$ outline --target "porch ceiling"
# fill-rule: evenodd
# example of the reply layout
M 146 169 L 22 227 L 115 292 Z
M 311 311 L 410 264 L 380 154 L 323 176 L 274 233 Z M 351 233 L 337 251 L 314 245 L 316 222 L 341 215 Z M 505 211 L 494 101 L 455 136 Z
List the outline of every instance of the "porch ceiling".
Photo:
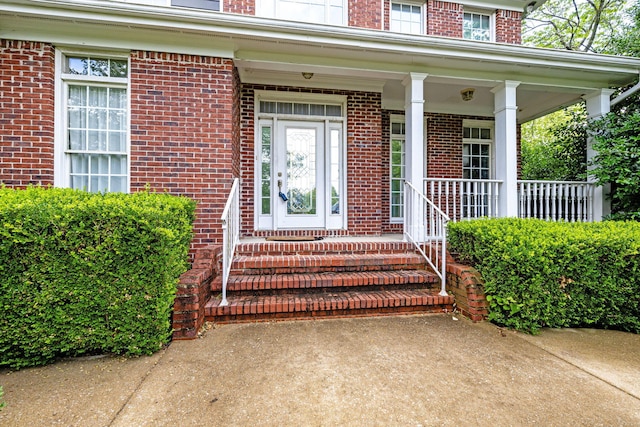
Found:
M 426 111 L 486 115 L 493 115 L 493 98 L 490 89 L 505 80 L 521 81 L 518 91 L 519 120 L 523 122 L 577 101 L 584 95 L 601 88 L 616 87 L 637 81 L 640 70 L 640 59 L 616 57 L 447 38 L 397 34 L 383 31 L 292 22 L 241 15 L 99 0 L 4 0 L 0 5 L 0 38 L 49 42 L 54 44 L 93 49 L 138 49 L 234 58 L 243 81 L 327 88 L 381 91 L 385 108 L 402 109 L 404 105 L 404 89 L 400 82 L 410 71 L 428 74 L 425 86 Z M 466 102 L 461 101 L 460 90 L 468 87 L 476 88 L 474 100 Z M 301 72 L 315 73 L 310 80 L 302 79 Z

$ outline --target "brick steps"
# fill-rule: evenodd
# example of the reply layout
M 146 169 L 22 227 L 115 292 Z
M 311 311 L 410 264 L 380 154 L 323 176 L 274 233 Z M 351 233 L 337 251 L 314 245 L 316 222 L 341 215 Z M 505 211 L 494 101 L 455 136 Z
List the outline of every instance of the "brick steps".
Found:
M 205 307 L 205 316 L 220 322 L 236 322 L 275 319 L 297 319 L 321 317 L 336 317 L 440 312 L 451 309 L 454 300 L 452 296 L 439 296 L 428 290 L 399 290 L 391 291 L 363 292 L 359 291 L 317 294 L 291 294 L 279 296 L 240 296 L 228 299 L 230 305 L 220 308 L 220 297 L 212 298 Z
M 423 270 L 397 270 L 395 271 L 375 271 L 340 273 L 336 272 L 259 275 L 239 275 L 230 277 L 227 286 L 228 292 L 246 292 L 302 290 L 318 289 L 324 291 L 328 288 L 347 288 L 369 286 L 389 287 L 407 285 L 415 285 L 424 286 L 435 289 L 440 281 L 434 273 Z M 212 282 L 211 289 L 214 293 L 222 290 L 222 277 L 218 277 Z
M 405 242 L 343 242 L 319 241 L 315 242 L 273 242 L 241 243 L 237 249 L 227 287 L 228 306 L 221 307 L 221 277 L 216 278 L 211 285 L 212 295 L 205 307 L 205 319 L 216 322 L 247 322 L 274 319 L 297 319 L 321 317 L 339 317 L 441 312 L 453 309 L 453 296 L 439 296 L 439 278 L 431 271 L 427 270 L 424 258 Z
M 263 274 L 278 274 L 311 273 L 333 271 L 349 272 L 353 271 L 380 270 L 399 270 L 424 268 L 425 261 L 419 254 L 411 253 L 372 254 L 366 253 L 364 254 L 300 255 L 268 255 L 252 256 L 240 255 L 235 258 L 232 267 L 231 274 L 238 275 Z

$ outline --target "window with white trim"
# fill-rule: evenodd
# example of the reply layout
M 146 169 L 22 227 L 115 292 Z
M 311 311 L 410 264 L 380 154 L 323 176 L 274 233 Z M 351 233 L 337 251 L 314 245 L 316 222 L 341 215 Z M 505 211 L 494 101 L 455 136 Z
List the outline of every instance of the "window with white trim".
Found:
M 256 0 L 256 16 L 306 22 L 335 25 L 347 25 L 347 13 L 346 0 Z
M 494 39 L 493 34 L 493 23 L 494 19 L 492 14 L 476 12 L 465 12 L 463 18 L 463 38 L 465 39 L 481 41 L 491 41 Z
M 422 7 L 416 4 L 391 2 L 390 19 L 390 30 L 396 32 L 411 34 L 424 34 L 423 18 Z
M 391 222 L 402 222 L 404 215 L 404 189 L 405 167 L 405 133 L 406 131 L 404 117 L 391 117 L 390 155 L 390 218 Z
M 64 186 L 94 192 L 128 192 L 128 182 L 128 59 L 69 54 L 63 55 L 60 73 L 63 97 L 62 138 L 64 159 L 61 173 Z

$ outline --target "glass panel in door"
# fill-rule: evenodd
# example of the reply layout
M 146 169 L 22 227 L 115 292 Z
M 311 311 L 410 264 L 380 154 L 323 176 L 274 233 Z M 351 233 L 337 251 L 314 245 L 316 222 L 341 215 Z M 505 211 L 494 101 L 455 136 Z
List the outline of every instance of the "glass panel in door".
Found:
M 277 215 L 278 228 L 319 228 L 325 226 L 324 139 L 324 123 L 313 123 L 280 121 L 278 137 L 282 139 L 277 171 L 277 179 L 279 197 L 277 203 L 278 208 Z

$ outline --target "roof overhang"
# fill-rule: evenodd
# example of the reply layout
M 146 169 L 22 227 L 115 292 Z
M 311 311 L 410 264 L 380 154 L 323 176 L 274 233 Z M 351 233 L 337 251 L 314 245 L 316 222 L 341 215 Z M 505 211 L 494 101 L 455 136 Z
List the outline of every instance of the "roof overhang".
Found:
M 382 31 L 275 20 L 251 16 L 177 8 L 139 5 L 112 1 L 5 0 L 0 6 L 0 38 L 41 41 L 71 48 L 126 50 L 136 49 L 223 57 L 235 60 L 243 82 L 308 86 L 312 87 L 377 91 L 383 93 L 383 103 L 389 108 L 403 108 L 404 92 L 401 81 L 410 71 L 428 74 L 425 87 L 428 110 L 466 114 L 493 114 L 493 100 L 490 89 L 507 80 L 518 81 L 519 120 L 526 121 L 580 100 L 582 96 L 602 88 L 625 86 L 637 80 L 640 72 L 640 59 L 535 48 L 516 45 L 478 42 L 442 37 L 406 35 Z M 460 102 L 459 89 L 476 87 L 476 96 L 472 102 Z M 314 73 L 314 77 L 308 81 L 301 76 L 302 71 Z

